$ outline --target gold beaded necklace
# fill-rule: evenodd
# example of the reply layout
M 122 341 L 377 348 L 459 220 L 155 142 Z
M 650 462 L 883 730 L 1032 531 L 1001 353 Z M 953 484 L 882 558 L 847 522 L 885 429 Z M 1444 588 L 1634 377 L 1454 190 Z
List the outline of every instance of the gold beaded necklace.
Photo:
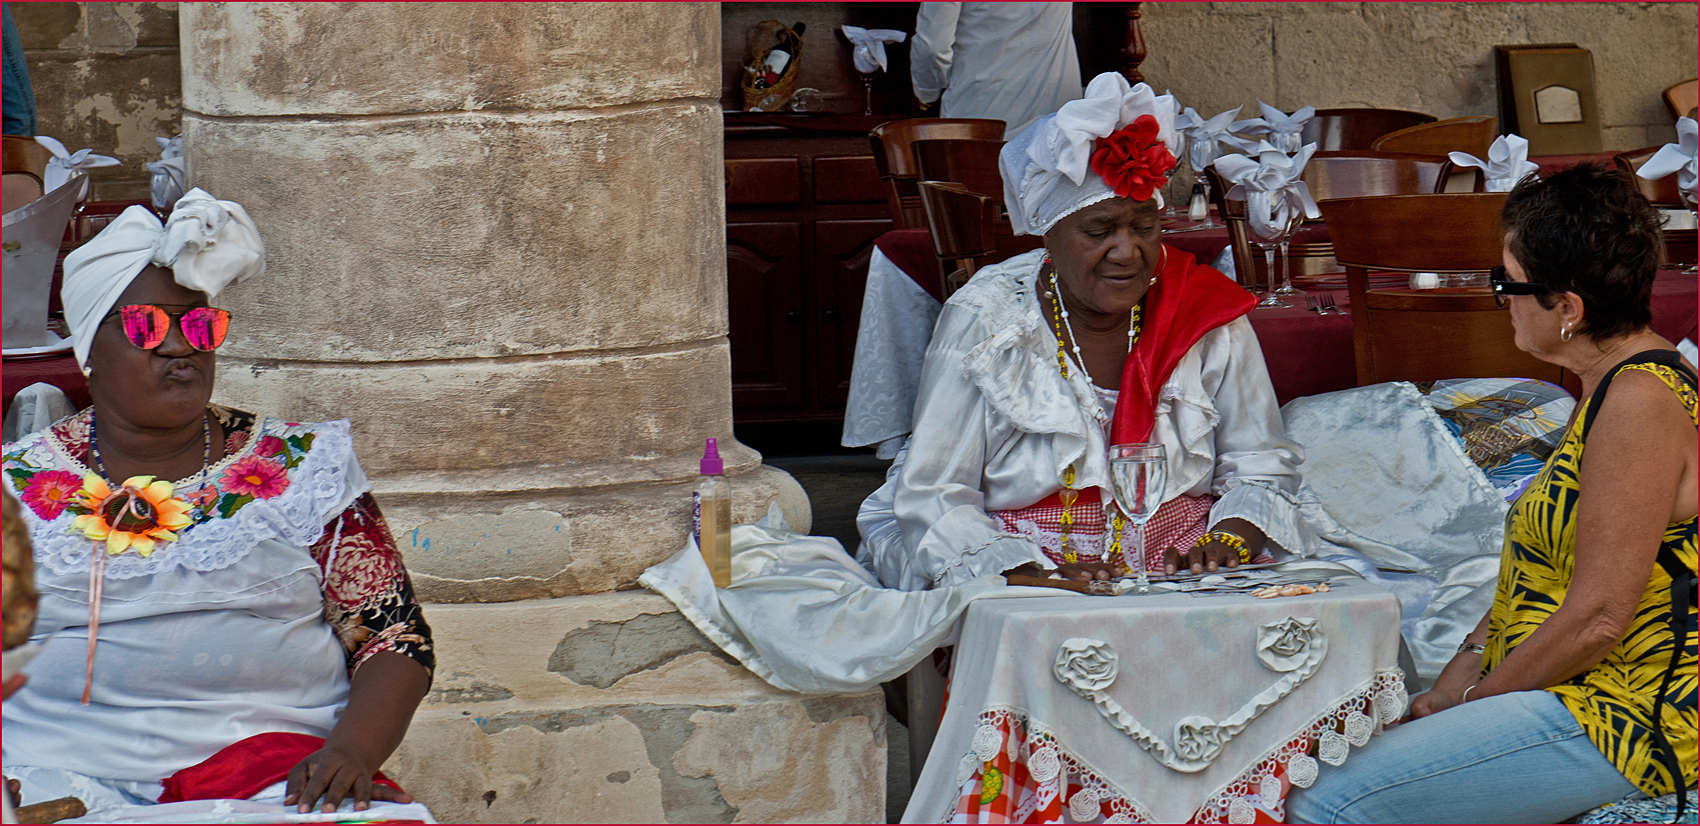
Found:
M 1070 376 L 1064 341 L 1065 328 L 1076 357 L 1084 370 L 1084 359 L 1072 331 L 1067 312 L 1061 301 L 1060 290 L 1054 265 L 1047 253 L 1042 264 L 1050 269 L 1051 289 L 1046 292 L 1051 301 L 1055 326 L 1053 330 L 1058 340 L 1057 359 L 1061 375 L 1066 380 Z M 1072 507 L 1078 499 L 1079 491 L 1074 488 L 1076 473 L 1073 463 L 1063 470 L 1062 479 L 1063 489 L 1057 494 L 1063 510 L 1059 520 L 1059 549 L 1066 565 L 1078 562 L 1078 555 L 1069 545 L 1069 535 L 1073 524 Z M 1105 561 L 1122 562 L 1121 534 L 1125 526 L 1124 516 L 1118 510 L 1112 521 L 1112 545 Z M 1141 327 L 1141 305 L 1135 304 L 1131 311 L 1129 334 L 1129 355 L 1137 342 Z

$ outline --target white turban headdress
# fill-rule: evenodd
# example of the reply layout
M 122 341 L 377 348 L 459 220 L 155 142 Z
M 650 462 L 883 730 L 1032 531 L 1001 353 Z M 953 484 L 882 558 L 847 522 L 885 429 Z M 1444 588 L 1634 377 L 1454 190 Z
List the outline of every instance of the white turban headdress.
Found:
M 178 200 L 165 225 L 143 206 L 130 206 L 97 236 L 65 257 L 61 295 L 67 323 L 71 327 L 75 359 L 85 370 L 95 331 L 124 290 L 150 264 L 172 269 L 177 284 L 206 293 L 211 299 L 230 284 L 263 274 L 265 267 L 264 247 L 254 223 L 238 202 L 216 200 L 197 186 Z
M 1067 215 L 1116 195 L 1111 185 L 1090 168 L 1095 140 L 1111 134 L 1148 114 L 1157 121 L 1157 138 L 1165 147 L 1174 146 L 1175 103 L 1171 95 L 1157 96 L 1144 82 L 1132 87 L 1118 72 L 1099 74 L 1087 87 L 1083 98 L 1065 103 L 1057 112 L 1040 119 L 1006 144 L 999 156 L 1006 201 L 1014 231 L 1019 234 L 1042 235 Z M 1160 206 L 1163 202 L 1160 186 L 1155 196 Z

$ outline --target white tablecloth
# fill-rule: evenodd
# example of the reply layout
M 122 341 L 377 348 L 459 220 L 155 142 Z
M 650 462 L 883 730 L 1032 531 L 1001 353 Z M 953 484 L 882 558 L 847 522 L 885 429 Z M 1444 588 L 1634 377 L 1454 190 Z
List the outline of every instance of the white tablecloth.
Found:
M 925 352 L 942 305 L 892 262 L 876 247 L 872 253 L 854 356 L 841 444 L 847 447 L 878 445 L 878 458 L 894 458 L 904 436 L 909 433 Z
M 1185 822 L 1203 807 L 1214 807 L 1203 819 L 1250 823 L 1256 807 L 1279 819 L 1290 783 L 1306 786 L 1405 709 L 1403 677 L 1397 668 L 1400 608 L 1394 595 L 1361 580 L 1345 579 L 1327 593 L 1262 600 L 1247 596 L 1157 594 L 1146 596 L 987 600 L 969 606 L 951 679 L 949 705 L 903 821 L 949 822 L 964 794 L 979 797 L 992 786 L 1028 790 L 1011 794 L 1010 823 L 1027 819 L 1035 809 L 1059 806 L 1065 822 Z M 1190 724 L 1197 736 L 1181 737 L 1177 725 Z M 989 780 L 988 761 L 1002 776 Z M 1213 755 L 1212 740 L 1226 743 Z

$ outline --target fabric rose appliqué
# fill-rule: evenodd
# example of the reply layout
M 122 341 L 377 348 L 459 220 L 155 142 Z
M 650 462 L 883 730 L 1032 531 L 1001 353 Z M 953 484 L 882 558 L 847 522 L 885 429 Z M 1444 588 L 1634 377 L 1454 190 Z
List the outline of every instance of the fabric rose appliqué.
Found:
M 1072 638 L 1065 641 L 1059 649 L 1054 667 L 1054 675 L 1061 682 L 1081 692 L 1098 692 L 1108 687 L 1116 680 L 1118 665 L 1118 655 L 1106 642 L 1084 638 Z
M 1176 160 L 1169 150 L 1158 138 L 1160 126 L 1152 115 L 1141 115 L 1136 120 L 1106 136 L 1096 139 L 1090 161 L 1091 167 L 1117 195 L 1140 201 L 1150 200 L 1158 189 L 1166 184 L 1168 174 L 1176 165 Z
M 1305 664 L 1319 635 L 1317 618 L 1301 619 L 1289 616 L 1283 620 L 1262 625 L 1257 631 L 1258 658 L 1266 667 L 1278 672 L 1290 672 Z
M 251 496 L 255 499 L 269 499 L 282 493 L 290 486 L 285 467 L 279 462 L 259 456 L 249 456 L 238 461 L 226 470 L 221 480 L 223 489 L 228 493 Z

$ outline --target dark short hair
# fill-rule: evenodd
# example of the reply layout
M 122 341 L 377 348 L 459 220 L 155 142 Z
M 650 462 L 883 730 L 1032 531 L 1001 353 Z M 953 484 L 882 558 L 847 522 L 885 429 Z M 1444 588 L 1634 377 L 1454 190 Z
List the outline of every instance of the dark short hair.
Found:
M 1509 193 L 1501 215 L 1506 245 L 1531 282 L 1545 285 L 1554 292 L 1536 297 L 1549 309 L 1556 304 L 1556 293 L 1573 292 L 1583 300 L 1584 318 L 1577 331 L 1603 339 L 1633 332 L 1649 325 L 1652 285 L 1665 251 L 1660 216 L 1626 172 L 1587 162 L 1564 170 L 1546 179 L 1525 178 Z

